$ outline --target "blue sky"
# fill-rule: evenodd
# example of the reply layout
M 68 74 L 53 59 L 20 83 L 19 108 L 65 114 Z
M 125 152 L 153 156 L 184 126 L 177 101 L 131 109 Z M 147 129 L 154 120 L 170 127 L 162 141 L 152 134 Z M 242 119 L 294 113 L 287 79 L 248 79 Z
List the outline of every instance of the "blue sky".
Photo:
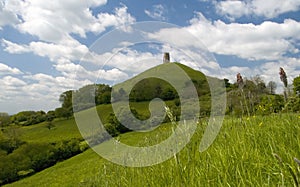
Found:
M 148 1 L 126 0 L 122 1 L 90 0 L 77 1 L 71 0 L 45 2 L 40 0 L 0 0 L 0 112 L 16 113 L 23 110 L 49 110 L 59 107 L 58 96 L 64 91 L 97 82 L 112 84 L 122 81 L 144 70 L 160 63 L 163 51 L 170 51 L 172 60 L 181 62 L 191 66 L 196 64 L 189 59 L 183 54 L 199 55 L 197 51 L 201 50 L 213 55 L 215 59 L 210 58 L 201 64 L 197 63 L 195 67 L 210 75 L 229 79 L 234 83 L 236 74 L 240 72 L 245 77 L 250 78 L 258 74 L 262 76 L 266 83 L 274 80 L 278 85 L 277 93 L 282 92 L 282 84 L 279 79 L 278 72 L 279 67 L 283 67 L 287 72 L 289 83 L 300 73 L 300 0 L 270 0 L 222 1 L 210 0 L 182 1 L 178 0 L 156 1 Z M 153 44 L 143 43 L 137 44 L 140 33 L 134 33 L 143 21 L 158 21 L 177 25 L 177 28 L 167 24 L 148 23 L 142 26 L 144 33 Z M 218 69 L 218 73 L 213 69 Z

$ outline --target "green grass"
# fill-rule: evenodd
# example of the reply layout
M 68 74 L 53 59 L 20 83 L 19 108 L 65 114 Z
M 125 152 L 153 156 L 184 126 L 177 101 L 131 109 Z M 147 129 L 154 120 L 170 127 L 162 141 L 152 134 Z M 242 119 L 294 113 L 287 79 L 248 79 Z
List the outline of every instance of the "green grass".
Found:
M 20 136 L 21 140 L 28 142 L 41 142 L 39 143 L 55 142 L 63 140 L 68 140 L 74 138 L 82 138 L 82 137 L 79 131 L 74 118 L 70 118 L 72 119 L 57 119 L 53 121 L 53 123 L 54 127 L 49 130 L 46 126 L 46 122 L 45 122 L 38 124 L 29 126 L 25 126 L 18 129 Z M 108 104 L 106 105 L 100 105 L 96 107 L 98 113 L 104 123 L 112 110 L 111 106 L 112 105 Z M 139 112 L 146 113 L 148 112 L 148 103 L 150 102 L 141 102 L 137 103 L 133 103 L 133 105 Z M 87 112 L 92 109 L 89 109 L 85 111 Z
M 53 122 L 54 126 L 54 127 L 50 129 L 46 128 L 46 124 L 42 123 L 35 125 L 23 127 L 20 129 L 21 133 L 21 139 L 27 142 L 43 142 L 43 143 L 60 141 L 63 140 L 68 140 L 74 138 L 82 138 L 79 131 L 73 118 L 72 119 L 66 120 L 61 120 L 55 121 Z
M 6 186 L 291 186 L 295 185 L 295 181 L 300 182 L 300 169 L 293 160 L 294 157 L 300 158 L 300 124 L 299 115 L 293 114 L 283 114 L 281 115 L 259 116 L 240 119 L 231 117 L 226 117 L 221 131 L 214 142 L 208 150 L 202 153 L 199 152 L 199 145 L 206 126 L 206 121 L 199 125 L 197 131 L 188 145 L 178 154 L 166 161 L 160 164 L 148 167 L 140 168 L 132 168 L 117 165 L 105 160 L 100 157 L 90 149 L 83 153 L 29 177 Z M 120 141 L 124 143 L 140 146 L 160 142 L 156 139 L 162 140 L 171 134 L 171 124 L 165 124 L 152 132 L 144 133 L 131 132 L 120 136 Z M 108 151 L 112 147 L 107 147 Z

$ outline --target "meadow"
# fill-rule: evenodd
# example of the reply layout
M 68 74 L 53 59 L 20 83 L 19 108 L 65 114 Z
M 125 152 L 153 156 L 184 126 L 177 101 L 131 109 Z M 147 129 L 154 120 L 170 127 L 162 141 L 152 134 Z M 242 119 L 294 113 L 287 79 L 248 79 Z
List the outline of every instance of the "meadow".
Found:
M 61 94 L 60 99 L 62 106 L 54 111 L 44 112 L 21 112 L 11 117 L 11 123 L 1 128 L 0 137 L 0 185 L 13 186 L 182 186 L 300 186 L 300 98 L 295 93 L 288 98 L 273 93 L 260 77 L 256 77 L 250 80 L 246 80 L 242 90 L 236 83 L 230 84 L 228 79 L 220 80 L 212 79 L 216 82 L 225 83 L 227 95 L 226 115 L 221 129 L 217 137 L 211 146 L 203 152 L 199 152 L 200 143 L 208 124 L 211 106 L 211 95 L 207 81 L 203 74 L 186 66 L 178 64 L 190 77 L 191 81 L 184 82 L 179 86 L 179 90 L 190 89 L 193 84 L 199 97 L 200 113 L 200 118 L 194 116 L 193 102 L 181 101 L 173 87 L 161 80 L 154 78 L 144 79 L 138 83 L 139 78 L 147 77 L 151 73 L 165 72 L 172 66 L 168 64 L 155 67 L 121 84 L 114 87 L 114 92 L 110 86 L 102 84 L 85 86 L 76 91 L 67 91 Z M 121 143 L 137 147 L 150 146 L 158 144 L 170 137 L 178 126 L 177 122 L 182 116 L 181 111 L 185 105 L 189 105 L 186 109 L 192 117 L 185 118 L 187 125 L 196 125 L 196 130 L 188 144 L 179 152 L 162 163 L 145 167 L 128 167 L 116 164 L 105 159 L 89 148 L 81 134 L 87 135 L 86 140 L 96 149 L 100 149 L 105 152 L 115 151 L 113 156 L 119 157 L 122 150 L 116 149 L 110 144 L 109 135 L 105 134 L 103 130 L 98 131 L 99 124 L 98 115 L 108 133 Z M 134 124 L 130 114 L 141 120 L 146 120 L 150 117 L 149 102 L 154 98 L 163 98 L 170 114 L 163 121 L 158 127 L 146 132 L 133 131 L 124 126 L 116 116 L 116 111 L 113 111 L 111 101 L 118 110 L 121 118 L 126 120 L 142 130 L 150 130 L 142 124 Z M 123 106 L 126 102 L 126 93 L 129 93 L 130 111 L 125 111 Z M 138 160 L 140 158 L 128 155 L 125 160 Z M 174 144 L 176 150 L 181 144 L 177 143 L 180 138 L 176 137 Z M 127 84 L 135 85 L 131 93 Z M 91 107 L 96 104 L 97 113 Z M 294 88 L 298 88 L 295 80 Z M 190 98 L 189 91 L 187 97 Z
M 207 119 L 203 118 L 198 125 L 196 132 L 187 146 L 177 154 L 168 160 L 160 164 L 141 168 L 136 168 L 126 167 L 114 164 L 102 158 L 90 149 L 65 161 L 60 162 L 53 166 L 26 178 L 5 186 L 124 186 L 298 186 L 300 182 L 300 165 L 296 162 L 296 158 L 300 159 L 300 114 L 293 114 L 283 113 L 281 114 L 273 114 L 265 116 L 251 116 L 241 118 L 226 116 L 221 130 L 213 144 L 204 152 L 199 152 L 199 144 L 207 123 Z M 140 146 L 154 144 L 168 137 L 172 132 L 173 124 L 167 122 L 155 130 L 147 133 L 130 132 L 119 135 L 118 139 L 122 142 L 131 145 Z M 77 127 L 73 122 L 73 127 Z M 107 147 L 108 151 L 112 147 Z

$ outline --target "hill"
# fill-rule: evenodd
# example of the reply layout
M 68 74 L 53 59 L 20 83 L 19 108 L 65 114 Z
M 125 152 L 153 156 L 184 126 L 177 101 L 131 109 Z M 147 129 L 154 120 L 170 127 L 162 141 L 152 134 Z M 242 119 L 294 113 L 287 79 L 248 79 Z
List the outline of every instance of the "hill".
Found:
M 179 97 L 178 94 L 181 90 L 189 91 L 189 87 L 190 87 L 192 83 L 195 87 L 199 96 L 203 96 L 209 93 L 209 88 L 208 83 L 204 74 L 189 67 L 185 65 L 178 63 L 165 63 L 152 68 L 128 80 L 117 85 L 113 86 L 113 100 L 115 101 L 122 100 L 122 96 L 123 96 L 129 93 L 129 97 L 130 101 L 149 101 L 157 97 L 161 98 L 163 100 L 172 100 Z M 185 94 L 187 96 L 189 95 Z
M 299 167 L 297 170 L 297 163 L 293 161 L 293 157 L 300 158 L 300 133 L 300 125 L 297 114 L 283 114 L 283 115 L 259 116 L 247 118 L 239 119 L 232 117 L 226 118 L 222 129 L 211 148 L 201 154 L 199 151 L 199 143 L 206 125 L 205 121 L 198 126 L 197 130 L 190 143 L 179 153 L 172 158 L 160 164 L 142 168 L 132 168 L 117 165 L 103 159 L 90 149 L 85 152 L 65 161 L 59 163 L 52 167 L 42 171 L 34 175 L 6 186 L 101 186 L 282 186 L 293 186 L 300 181 L 300 176 Z M 133 132 L 123 134 L 118 137 L 119 141 L 130 145 L 147 145 L 159 142 L 172 133 L 172 124 L 165 124 L 152 132 L 143 133 Z M 112 147 L 107 147 L 108 151 Z M 277 122 L 275 126 L 273 122 Z M 288 137 L 286 132 L 289 132 Z

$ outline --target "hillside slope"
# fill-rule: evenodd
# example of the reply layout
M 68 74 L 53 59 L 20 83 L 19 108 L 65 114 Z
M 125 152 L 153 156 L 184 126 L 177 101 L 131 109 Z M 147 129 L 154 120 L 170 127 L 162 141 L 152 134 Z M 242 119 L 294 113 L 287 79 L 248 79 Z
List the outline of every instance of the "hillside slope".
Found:
M 201 154 L 199 151 L 199 143 L 204 130 L 206 126 L 204 121 L 198 128 L 190 143 L 179 153 L 172 158 L 158 165 L 141 168 L 132 168 L 117 165 L 103 159 L 96 154 L 91 149 L 66 161 L 59 163 L 52 167 L 38 173 L 32 176 L 8 185 L 13 187 L 40 186 L 228 186 L 279 186 L 283 185 L 288 186 L 293 186 L 295 180 L 300 180 L 300 177 L 294 176 L 289 172 L 293 171 L 297 174 L 297 164 L 293 161 L 293 157 L 300 158 L 299 146 L 300 144 L 300 125 L 298 115 L 292 114 L 286 114 L 284 115 L 274 115 L 262 117 L 259 116 L 248 119 L 243 119 L 243 125 L 240 119 L 229 117 L 225 120 L 223 127 L 217 138 L 211 148 Z M 172 124 L 166 124 L 153 132 L 141 134 L 134 132 L 127 133 L 120 136 L 119 140 L 124 143 L 131 145 L 144 145 L 152 142 L 158 137 L 168 137 L 172 131 Z M 108 152 L 112 147 L 107 147 Z M 281 161 L 276 160 L 276 157 L 281 159 Z M 287 137 L 286 132 L 290 132 Z M 283 167 L 284 164 L 289 167 Z

